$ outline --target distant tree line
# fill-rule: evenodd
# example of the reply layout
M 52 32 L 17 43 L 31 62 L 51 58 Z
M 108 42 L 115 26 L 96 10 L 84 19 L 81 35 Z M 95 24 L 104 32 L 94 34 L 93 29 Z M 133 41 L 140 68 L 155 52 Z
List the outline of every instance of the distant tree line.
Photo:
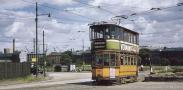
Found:
M 163 66 L 170 65 L 175 65 L 173 66 L 178 65 L 183 65 L 183 52 L 169 51 L 164 50 L 164 51 L 151 50 L 147 48 L 141 48 L 139 51 L 139 65 L 149 65 L 151 61 L 152 65 L 159 65 Z

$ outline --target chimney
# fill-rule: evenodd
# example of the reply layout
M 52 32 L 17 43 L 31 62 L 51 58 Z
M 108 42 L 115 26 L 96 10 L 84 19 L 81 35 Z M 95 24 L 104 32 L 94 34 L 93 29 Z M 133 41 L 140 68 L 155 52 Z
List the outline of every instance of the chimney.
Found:
M 15 51 L 15 39 L 13 39 L 13 54 Z

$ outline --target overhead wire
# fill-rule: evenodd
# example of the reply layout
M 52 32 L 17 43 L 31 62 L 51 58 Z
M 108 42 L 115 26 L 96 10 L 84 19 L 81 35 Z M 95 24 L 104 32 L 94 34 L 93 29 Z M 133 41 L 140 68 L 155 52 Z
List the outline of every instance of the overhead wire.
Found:
M 163 10 L 171 8 L 183 6 L 183 3 L 181 2 L 179 3 L 175 4 L 177 5 L 167 7 L 155 8 L 151 8 L 150 10 L 139 12 L 133 13 L 126 15 L 120 15 L 110 18 L 112 19 L 116 17 L 121 17 L 121 19 L 129 20 L 129 21 L 133 21 L 135 20 L 130 20 L 129 19 L 130 17 L 142 14 L 147 13 L 153 13 L 154 12 Z
M 72 13 L 68 11 L 67 10 L 63 10 L 56 8 L 45 5 L 41 4 L 37 4 L 40 6 L 49 8 L 58 12 L 63 11 L 69 13 Z M 90 18 L 86 16 L 75 13 L 71 12 L 73 13 L 72 14 L 85 18 L 85 19 L 94 20 L 93 18 Z M 29 1 L 23 0 L 21 0 L 28 3 L 35 4 L 35 3 Z
M 82 2 L 78 0 L 71 0 L 77 2 L 84 5 L 91 6 L 91 7 L 99 9 L 109 13 L 109 14 L 116 15 L 115 13 L 103 8 L 102 6 L 96 6 L 83 2 Z
M 155 11 L 160 11 L 160 10 L 169 9 L 169 8 L 180 7 L 180 6 L 183 6 L 183 3 L 178 3 L 178 4 L 176 4 L 175 6 L 163 7 L 163 8 L 152 8 L 151 9 L 143 12 L 139 12 L 139 13 L 132 13 L 133 14 L 127 15 L 127 16 L 125 15 L 123 16 L 121 15 L 123 19 L 126 19 L 130 21 L 132 21 L 135 22 L 135 20 L 130 20 L 128 19 L 130 16 L 135 16 L 135 15 L 143 14 L 143 13 L 151 13 Z M 156 32 L 156 33 L 141 33 L 141 35 L 149 35 L 150 34 L 152 35 L 152 34 L 161 34 L 161 33 L 175 32 L 175 31 L 169 31 L 167 32 L 166 30 L 165 32 Z M 126 17 L 125 16 L 126 16 Z M 180 20 L 180 19 L 179 20 Z M 140 22 L 141 23 L 141 22 Z M 145 23 L 146 23 L 146 22 Z

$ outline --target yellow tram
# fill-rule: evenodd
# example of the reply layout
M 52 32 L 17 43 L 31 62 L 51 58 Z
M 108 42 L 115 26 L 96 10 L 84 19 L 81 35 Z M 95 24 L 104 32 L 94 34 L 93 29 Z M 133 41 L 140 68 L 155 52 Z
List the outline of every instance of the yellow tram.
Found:
M 94 23 L 90 25 L 90 31 L 91 49 L 93 57 L 92 64 L 92 79 L 98 82 L 106 80 L 119 82 L 120 83 L 125 83 L 128 81 L 135 81 L 137 78 L 138 73 L 137 64 L 139 49 L 139 44 L 138 46 L 139 40 L 139 34 L 136 32 L 125 28 L 118 25 L 105 23 Z

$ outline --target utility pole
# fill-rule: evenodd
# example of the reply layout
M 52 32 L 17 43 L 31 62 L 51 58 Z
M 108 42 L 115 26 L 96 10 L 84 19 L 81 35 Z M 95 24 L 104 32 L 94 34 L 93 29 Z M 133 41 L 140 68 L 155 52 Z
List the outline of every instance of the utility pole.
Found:
M 36 19 L 35 17 L 36 25 L 36 78 L 38 75 L 38 29 L 37 31 L 38 27 L 38 6 L 36 1 Z
M 36 78 L 38 75 L 38 16 L 44 15 L 48 15 L 48 17 L 51 17 L 50 13 L 46 14 L 38 14 L 38 5 L 36 1 L 36 19 L 35 17 L 36 25 Z
M 45 68 L 45 54 L 46 56 L 45 50 L 45 46 L 44 42 L 45 44 L 44 39 L 44 29 L 43 32 L 43 66 L 44 72 L 43 70 L 44 77 L 46 77 Z
M 33 52 L 35 55 L 35 38 L 33 38 Z
M 83 69 L 84 70 L 85 61 L 84 58 L 84 39 L 82 39 L 82 59 L 83 63 L 82 61 L 83 65 L 82 63 Z M 86 32 L 84 31 L 77 31 L 80 32 Z
M 82 53 L 83 65 L 83 71 L 84 69 L 85 62 L 84 57 L 84 39 L 82 39 Z

